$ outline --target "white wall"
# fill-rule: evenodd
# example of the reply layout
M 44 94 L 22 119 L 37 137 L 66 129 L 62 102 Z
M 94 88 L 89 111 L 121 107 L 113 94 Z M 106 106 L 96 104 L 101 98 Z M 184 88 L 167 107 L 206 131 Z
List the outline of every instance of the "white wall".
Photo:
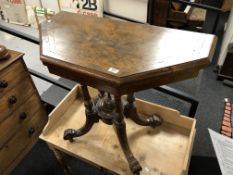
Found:
M 25 0 L 26 5 L 30 6 L 34 6 L 39 7 L 41 6 L 41 4 L 40 0 Z
M 129 18 L 137 21 L 146 23 L 147 21 L 147 8 L 148 0 L 102 0 L 103 2 L 104 7 L 104 11 L 117 15 Z M 45 7 L 50 8 L 56 11 L 57 13 L 59 10 L 58 4 L 57 1 L 59 0 L 41 0 L 41 2 Z M 38 0 L 25 0 L 27 5 L 37 5 L 38 7 L 40 1 Z
M 114 14 L 132 19 L 138 21 L 146 23 L 147 21 L 147 8 L 148 0 L 103 0 L 104 2 L 104 10 L 107 12 Z
M 51 0 L 53 1 L 49 0 L 41 0 L 42 6 L 46 8 L 49 8 L 55 11 L 55 13 L 58 13 L 60 10 L 58 3 L 58 0 Z

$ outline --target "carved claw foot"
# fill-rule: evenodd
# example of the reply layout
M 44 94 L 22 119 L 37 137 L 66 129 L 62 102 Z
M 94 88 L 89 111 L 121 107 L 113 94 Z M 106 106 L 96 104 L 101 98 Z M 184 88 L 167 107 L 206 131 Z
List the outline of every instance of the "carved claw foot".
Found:
M 124 113 L 126 117 L 132 119 L 136 124 L 144 126 L 150 126 L 154 128 L 162 124 L 163 121 L 161 117 L 155 114 L 145 119 L 146 118 L 141 118 L 138 114 L 135 106 L 133 106 L 130 108 L 126 105 L 124 109 Z
M 70 140 L 68 141 L 73 142 L 73 138 L 82 136 L 83 135 L 87 133 L 91 130 L 92 126 L 99 121 L 99 117 L 95 111 L 90 96 L 88 89 L 86 85 L 81 85 L 81 86 L 83 93 L 84 103 L 86 116 L 86 120 L 85 124 L 81 128 L 77 130 L 73 129 L 66 129 L 64 132 L 64 137 L 63 135 L 64 140 Z
M 122 105 L 120 96 L 115 96 L 116 112 L 116 113 L 113 120 L 113 124 L 119 141 L 124 154 L 128 162 L 130 170 L 131 170 L 132 174 L 137 174 L 139 175 L 142 169 L 139 163 L 134 156 L 131 150 L 129 145 L 127 136 L 126 131 L 126 124 L 124 120 L 124 117 L 122 109 Z
M 163 121 L 161 117 L 155 114 L 150 117 L 146 119 L 142 118 L 139 116 L 134 102 L 135 102 L 135 99 L 134 94 L 129 94 L 127 98 L 127 103 L 124 107 L 124 115 L 128 118 L 132 119 L 136 124 L 144 126 L 150 126 L 154 128 L 155 127 L 161 125 Z
M 70 140 L 68 141 L 73 142 L 73 138 L 77 137 L 77 131 L 74 129 L 66 129 L 64 132 L 64 137 L 63 135 L 64 140 Z
M 163 121 L 161 117 L 157 115 L 154 115 L 146 119 L 146 121 L 148 124 L 150 126 L 154 128 L 161 125 Z
M 142 170 L 142 168 L 138 161 L 133 157 L 132 156 L 129 160 L 129 165 L 131 172 L 135 175 L 139 175 L 141 170 Z

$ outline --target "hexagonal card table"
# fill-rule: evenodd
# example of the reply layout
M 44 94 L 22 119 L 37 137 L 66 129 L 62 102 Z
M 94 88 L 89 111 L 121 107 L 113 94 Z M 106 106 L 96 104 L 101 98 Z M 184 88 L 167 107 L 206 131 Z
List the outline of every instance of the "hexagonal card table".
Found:
M 109 125 L 113 124 L 121 146 L 133 174 L 139 174 L 142 168 L 130 149 L 126 133 L 126 125 L 124 121 L 124 117 L 130 118 L 137 124 L 144 126 L 156 127 L 162 123 L 162 117 L 155 114 L 145 119 L 141 119 L 137 112 L 135 104 L 134 92 L 193 77 L 197 75 L 200 69 L 208 65 L 211 61 L 216 43 L 216 38 L 212 35 L 157 27 L 114 20 L 82 16 L 65 12 L 61 12 L 51 19 L 41 24 L 40 30 L 41 36 L 41 60 L 48 68 L 51 73 L 79 82 L 81 84 L 86 110 L 86 124 L 80 129 L 67 128 L 64 133 L 64 139 L 72 142 L 73 138 L 81 136 L 89 132 L 93 125 L 100 120 Z M 93 87 L 99 90 L 99 96 L 91 100 L 87 86 Z M 121 96 L 125 94 L 128 94 L 126 103 L 123 106 Z

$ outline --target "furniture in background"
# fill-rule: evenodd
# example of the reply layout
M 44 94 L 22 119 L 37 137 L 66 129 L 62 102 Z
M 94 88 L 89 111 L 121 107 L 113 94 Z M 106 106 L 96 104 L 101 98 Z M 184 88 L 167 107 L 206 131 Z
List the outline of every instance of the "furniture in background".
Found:
M 150 9 L 148 13 L 148 22 L 154 25 L 161 26 L 166 26 L 181 27 L 185 25 L 187 26 L 200 27 L 202 26 L 205 20 L 206 12 L 206 10 L 198 8 L 192 7 L 188 5 L 167 0 L 166 1 L 162 0 L 158 0 L 154 1 L 149 1 L 150 5 L 149 4 Z M 196 2 L 200 3 L 200 0 L 192 0 L 189 2 Z
M 81 84 L 86 112 L 86 121 L 82 128 L 78 129 L 68 128 L 64 131 L 64 139 L 72 142 L 75 137 L 79 137 L 89 132 L 94 124 L 100 120 L 109 125 L 113 125 L 115 129 L 121 146 L 129 165 L 130 170 L 134 174 L 139 174 L 142 168 L 130 149 L 128 142 L 126 131 L 125 117 L 132 119 L 138 125 L 155 127 L 161 125 L 163 116 L 152 115 L 147 117 L 147 119 L 141 119 L 137 112 L 135 104 L 134 92 L 190 78 L 197 76 L 199 71 L 210 63 L 215 49 L 216 41 L 215 36 L 191 32 L 142 25 L 107 19 L 94 18 L 81 16 L 65 12 L 61 12 L 48 21 L 41 24 L 40 32 L 41 46 L 41 60 L 48 68 L 51 73 L 76 81 Z M 90 95 L 87 86 L 93 87 L 99 90 L 99 95 L 93 99 Z M 128 93 L 126 103 L 123 107 L 121 96 Z M 187 45 L 190 40 L 194 42 Z
M 29 152 L 32 147 L 37 141 L 40 134 L 47 121 L 47 115 L 43 106 L 41 100 L 23 60 L 23 54 L 15 51 L 9 50 L 9 56 L 5 59 L 0 61 L 0 110 L 1 108 L 0 117 L 0 174 L 5 175 L 9 174 L 25 155 Z
M 218 22 L 219 14 L 223 12 L 224 10 L 220 8 L 217 8 L 213 6 L 202 3 L 203 0 L 192 0 L 188 1 L 182 0 L 149 0 L 148 9 L 148 17 L 147 22 L 150 24 L 158 26 L 166 26 L 178 28 L 185 27 L 192 27 L 192 29 L 199 30 L 200 26 L 201 28 L 205 22 L 208 11 L 209 11 L 213 12 L 218 14 L 215 20 L 215 23 L 211 32 L 207 32 L 210 33 L 214 33 Z

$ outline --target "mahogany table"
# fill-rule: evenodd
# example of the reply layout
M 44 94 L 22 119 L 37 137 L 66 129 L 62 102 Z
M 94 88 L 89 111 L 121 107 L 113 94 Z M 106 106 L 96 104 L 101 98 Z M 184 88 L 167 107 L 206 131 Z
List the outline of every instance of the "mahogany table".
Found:
M 121 146 L 133 174 L 139 174 L 142 168 L 130 149 L 128 142 L 124 117 L 130 118 L 139 125 L 155 127 L 162 123 L 162 116 L 155 115 L 150 116 L 146 119 L 141 119 L 137 112 L 135 104 L 134 92 L 182 80 L 196 76 L 200 70 L 210 63 L 213 55 L 216 43 L 216 37 L 212 35 L 157 27 L 114 20 L 82 16 L 65 12 L 61 12 L 49 20 L 41 24 L 40 28 L 41 50 L 41 60 L 48 68 L 51 73 L 79 82 L 83 92 L 86 111 L 86 124 L 80 129 L 67 129 L 64 133 L 64 139 L 72 141 L 73 138 L 81 136 L 89 132 L 93 125 L 100 120 L 109 125 L 113 124 Z M 95 98 L 91 98 L 88 91 L 87 86 L 93 87 L 99 90 L 99 95 Z M 127 101 L 123 104 L 121 96 L 127 94 Z

